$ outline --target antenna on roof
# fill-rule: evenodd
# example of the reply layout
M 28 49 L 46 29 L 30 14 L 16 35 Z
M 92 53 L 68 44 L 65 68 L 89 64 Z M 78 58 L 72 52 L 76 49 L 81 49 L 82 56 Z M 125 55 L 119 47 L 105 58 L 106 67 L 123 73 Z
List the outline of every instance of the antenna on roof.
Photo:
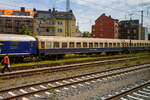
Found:
M 70 0 L 66 0 L 66 11 L 70 11 Z

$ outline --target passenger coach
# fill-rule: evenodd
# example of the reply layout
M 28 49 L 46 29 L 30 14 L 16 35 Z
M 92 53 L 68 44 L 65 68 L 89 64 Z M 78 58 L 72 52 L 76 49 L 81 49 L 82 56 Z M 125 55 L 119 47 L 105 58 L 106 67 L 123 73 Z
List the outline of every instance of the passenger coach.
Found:
M 11 58 L 13 55 L 13 58 L 17 57 L 18 58 L 27 56 L 36 55 L 37 53 L 36 39 L 33 37 L 27 35 L 23 35 L 9 34 L 0 34 L 0 57 L 2 57 L 6 54 L 8 53 Z
M 132 40 L 130 44 L 130 40 L 114 39 L 105 39 L 93 38 L 89 38 L 71 37 L 66 37 L 48 36 L 37 36 L 36 39 L 37 37 L 38 46 L 39 56 L 57 55 L 61 55 L 69 53 L 99 53 L 101 52 L 112 53 L 126 51 L 135 51 L 150 50 L 150 43 L 149 41 L 141 40 Z

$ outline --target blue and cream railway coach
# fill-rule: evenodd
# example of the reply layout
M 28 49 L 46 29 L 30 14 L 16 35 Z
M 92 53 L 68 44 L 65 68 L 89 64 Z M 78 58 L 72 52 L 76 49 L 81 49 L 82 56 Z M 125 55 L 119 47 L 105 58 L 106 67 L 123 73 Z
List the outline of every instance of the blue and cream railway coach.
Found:
M 110 53 L 117 52 L 121 52 L 125 50 L 130 51 L 128 50 L 137 51 L 150 50 L 150 41 L 140 40 L 132 40 L 130 44 L 130 40 L 114 39 L 105 39 L 93 38 L 89 38 L 71 37 L 66 37 L 48 36 L 37 36 L 38 46 L 39 56 L 56 55 L 58 55 L 70 53 L 98 53 L 103 52 Z
M 27 35 L 23 35 L 9 34 L 0 34 L 0 57 L 2 57 L 6 54 L 9 54 L 10 57 L 22 57 L 34 55 L 37 55 L 37 51 L 36 40 L 35 38 Z

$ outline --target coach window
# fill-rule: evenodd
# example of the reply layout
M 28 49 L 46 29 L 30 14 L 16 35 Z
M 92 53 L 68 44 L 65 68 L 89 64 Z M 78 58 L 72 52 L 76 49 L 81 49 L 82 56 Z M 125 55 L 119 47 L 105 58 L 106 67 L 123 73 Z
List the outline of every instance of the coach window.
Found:
M 108 43 L 105 43 L 105 48 L 109 47 L 108 46 Z
M 83 48 L 87 48 L 87 43 L 85 42 L 83 42 Z
M 46 45 L 48 50 L 49 49 L 51 48 L 51 42 L 47 42 Z
M 112 48 L 112 43 L 109 43 L 109 47 Z
M 103 43 L 100 43 L 100 48 L 103 48 Z
M 113 47 L 116 47 L 116 43 L 113 43 Z
M 34 43 L 32 42 L 30 42 L 30 47 L 33 48 L 34 47 Z
M 54 48 L 59 48 L 59 42 L 54 42 Z
M 120 43 L 117 43 L 117 47 L 120 47 Z
M 81 42 L 77 42 L 76 44 L 77 48 L 81 48 Z
M 89 43 L 89 48 L 93 48 L 93 43 Z
M 136 47 L 136 43 L 134 43 L 134 47 Z
M 45 42 L 41 42 L 41 48 L 44 49 L 45 47 Z
M 70 42 L 69 45 L 70 48 L 74 48 L 74 42 Z
M 62 48 L 67 48 L 67 42 L 63 42 L 62 44 Z
M 98 48 L 98 43 L 94 43 L 95 48 Z
M 129 43 L 125 43 L 128 45 L 125 46 L 129 47 Z
M 10 49 L 17 49 L 19 46 L 20 45 L 16 42 L 12 42 L 11 44 L 10 42 Z

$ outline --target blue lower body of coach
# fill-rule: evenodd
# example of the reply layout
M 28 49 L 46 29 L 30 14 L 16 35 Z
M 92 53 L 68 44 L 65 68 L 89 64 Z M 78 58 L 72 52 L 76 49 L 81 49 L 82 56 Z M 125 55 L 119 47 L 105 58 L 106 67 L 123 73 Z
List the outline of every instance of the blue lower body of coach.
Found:
M 21 42 L 6 41 L 2 43 L 4 44 L 0 46 L 0 57 L 4 56 L 5 54 L 9 54 L 9 56 L 18 57 L 22 56 L 20 57 L 22 57 L 34 55 L 37 55 L 37 50 L 36 41 Z

